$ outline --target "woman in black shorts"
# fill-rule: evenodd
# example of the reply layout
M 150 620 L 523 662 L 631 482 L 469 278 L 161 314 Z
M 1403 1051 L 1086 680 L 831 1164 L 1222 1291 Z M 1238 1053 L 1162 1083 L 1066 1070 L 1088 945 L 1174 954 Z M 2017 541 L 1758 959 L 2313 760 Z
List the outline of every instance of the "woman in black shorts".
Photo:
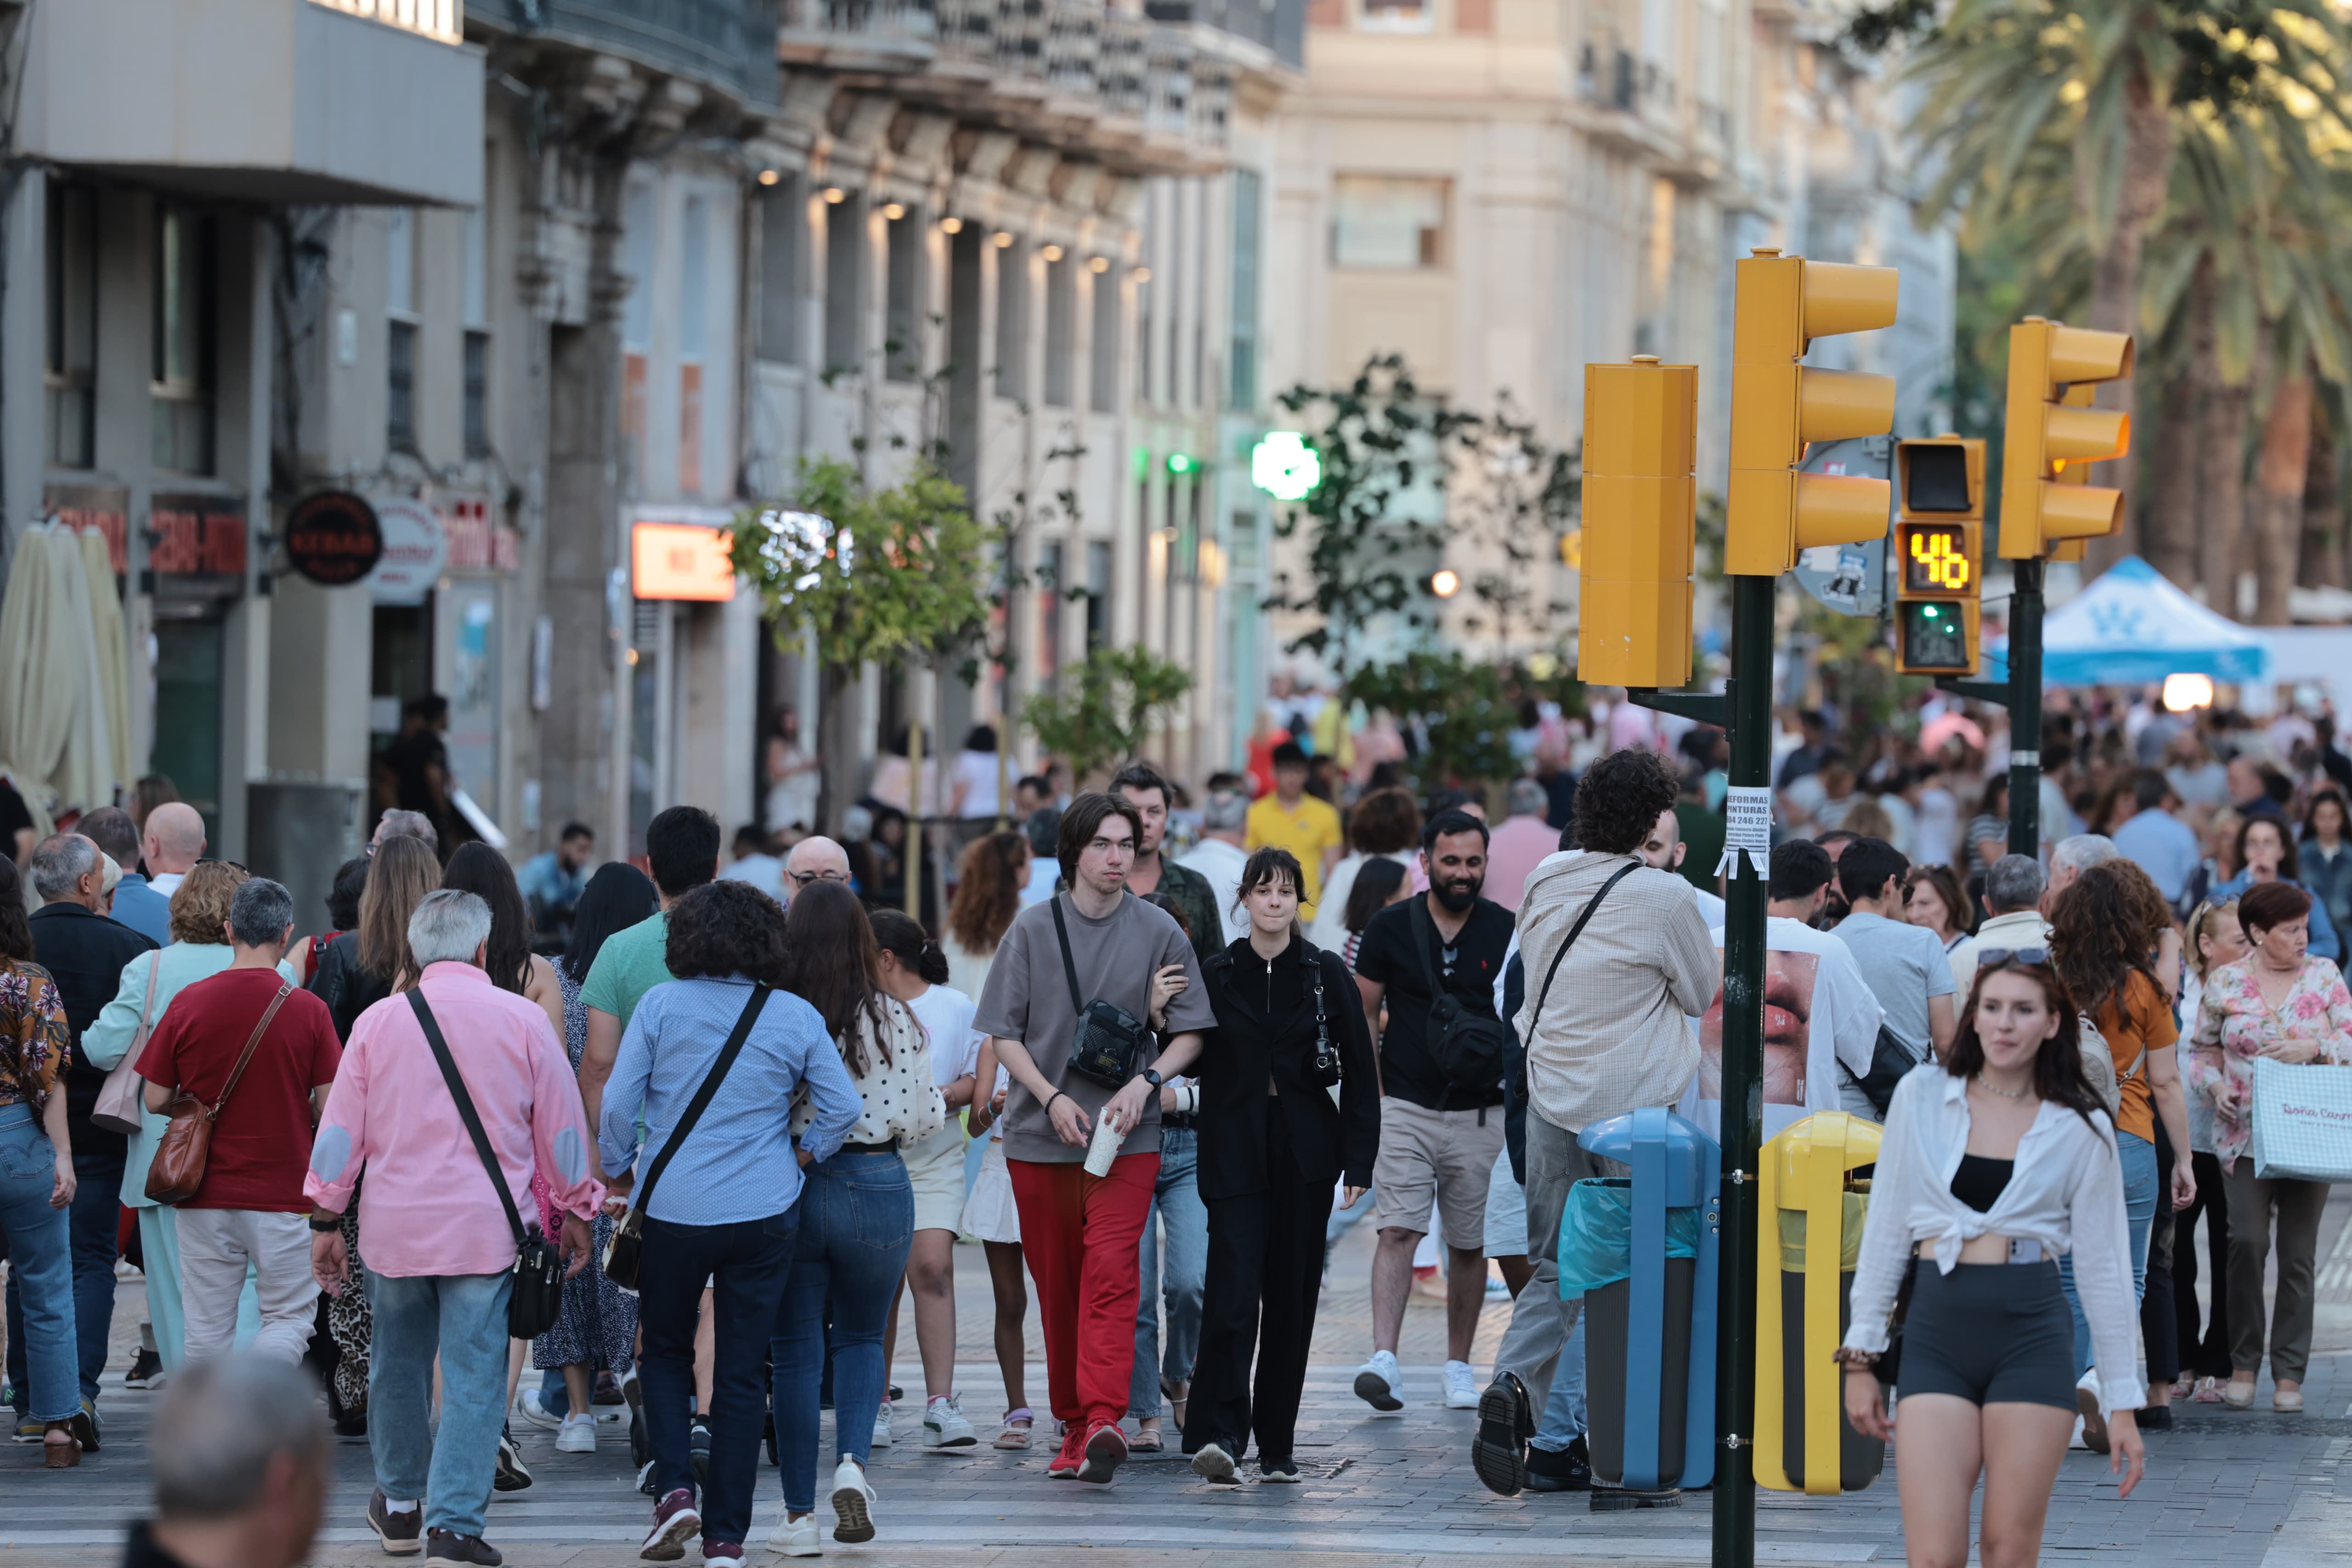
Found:
M 2081 1073 L 2077 1016 L 2042 951 L 1983 951 L 1968 1007 L 1945 1062 L 1917 1067 L 1899 1085 L 1888 1111 L 1852 1297 L 1852 1326 L 1842 1347 L 1847 1414 L 1858 1432 L 1885 1440 L 1894 1430 L 1875 1373 L 1906 1268 L 1914 1270 L 1898 1377 L 1904 1460 L 1897 1471 L 1908 1562 L 1916 1568 L 1960 1568 L 1969 1562 L 1970 1500 L 1980 1474 L 1986 1482 L 1979 1552 L 1983 1568 L 2033 1568 L 2047 1507 L 2076 1415 L 2072 1315 L 2060 1288 L 2057 1258 L 2069 1254 L 2090 1323 L 2121 1495 L 2128 1497 L 2144 1469 L 2134 1411 L 2145 1403 L 2135 1363 L 2137 1321 L 2122 1179 L 2112 1121 Z

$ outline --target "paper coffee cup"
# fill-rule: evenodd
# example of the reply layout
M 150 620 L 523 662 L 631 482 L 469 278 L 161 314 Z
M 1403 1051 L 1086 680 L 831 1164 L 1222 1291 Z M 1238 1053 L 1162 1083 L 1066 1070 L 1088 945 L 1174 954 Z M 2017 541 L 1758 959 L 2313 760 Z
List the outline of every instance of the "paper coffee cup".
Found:
M 1092 1139 L 1084 1167 L 1089 1174 L 1100 1178 L 1108 1176 L 1124 1142 L 1124 1135 L 1115 1131 L 1107 1108 L 1097 1114 Z

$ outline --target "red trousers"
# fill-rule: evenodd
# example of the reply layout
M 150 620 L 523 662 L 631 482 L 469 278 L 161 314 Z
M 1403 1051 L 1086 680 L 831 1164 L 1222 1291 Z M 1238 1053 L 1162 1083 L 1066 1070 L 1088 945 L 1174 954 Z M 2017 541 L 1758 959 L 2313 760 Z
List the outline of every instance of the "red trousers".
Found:
M 1047 1364 L 1049 1405 L 1055 1416 L 1084 1432 L 1099 1423 L 1117 1424 L 1129 1407 L 1139 1305 L 1139 1264 L 1141 1236 L 1155 1190 L 1160 1157 L 1156 1152 L 1118 1157 L 1107 1178 L 1095 1178 L 1079 1163 L 1045 1163 L 1007 1158 L 1007 1167 L 1019 1215 L 1023 1253 L 1037 1289 Z

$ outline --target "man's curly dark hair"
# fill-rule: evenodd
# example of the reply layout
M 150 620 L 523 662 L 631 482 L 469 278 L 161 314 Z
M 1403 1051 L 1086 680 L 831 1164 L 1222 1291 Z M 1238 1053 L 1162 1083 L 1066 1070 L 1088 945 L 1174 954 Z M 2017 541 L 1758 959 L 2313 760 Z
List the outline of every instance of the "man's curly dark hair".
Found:
M 702 884 L 677 900 L 668 912 L 665 954 L 667 966 L 675 978 L 740 976 L 773 986 L 782 985 L 784 964 L 784 910 L 772 898 L 745 881 L 724 879 Z
M 1574 827 L 1581 848 L 1604 854 L 1633 854 L 1639 851 L 1664 812 L 1672 809 L 1679 795 L 1677 779 L 1658 752 L 1631 747 L 1604 756 L 1588 767 L 1580 782 L 1575 801 Z

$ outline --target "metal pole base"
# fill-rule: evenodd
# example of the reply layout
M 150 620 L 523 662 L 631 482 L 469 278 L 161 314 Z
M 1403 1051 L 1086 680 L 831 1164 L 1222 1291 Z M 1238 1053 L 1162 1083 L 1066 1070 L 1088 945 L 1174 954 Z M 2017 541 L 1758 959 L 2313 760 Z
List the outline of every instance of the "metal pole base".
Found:
M 1623 1488 L 1605 1488 L 1596 1482 L 1591 1493 L 1590 1510 L 1593 1512 L 1623 1511 L 1649 1509 L 1679 1508 L 1682 1504 L 1683 1495 L 1680 1489 L 1641 1489 Z

